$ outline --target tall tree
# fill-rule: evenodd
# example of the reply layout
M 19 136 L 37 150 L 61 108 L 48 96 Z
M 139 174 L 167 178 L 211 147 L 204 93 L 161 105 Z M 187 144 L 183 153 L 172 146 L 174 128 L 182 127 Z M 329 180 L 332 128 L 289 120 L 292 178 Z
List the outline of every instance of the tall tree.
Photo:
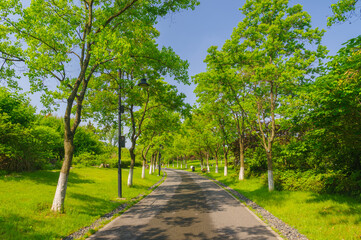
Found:
M 142 38 L 153 39 L 156 33 L 152 26 L 156 23 L 157 17 L 165 15 L 169 12 L 173 12 L 188 8 L 192 8 L 199 2 L 195 0 L 175 1 L 156 0 L 146 1 L 133 0 L 119 1 L 104 0 L 100 1 L 90 0 L 83 0 L 79 2 L 56 0 L 52 1 L 42 0 L 32 0 L 29 7 L 21 8 L 21 2 L 8 0 L 0 5 L 1 27 L 2 31 L 7 37 L 14 36 L 17 40 L 11 47 L 2 45 L 4 54 L 0 56 L 4 59 L 10 57 L 21 60 L 26 64 L 28 70 L 26 74 L 30 81 L 33 90 L 44 90 L 48 93 L 43 96 L 43 102 L 50 104 L 54 96 L 66 100 L 66 108 L 64 116 L 65 127 L 64 144 L 65 156 L 58 183 L 52 207 L 53 211 L 63 212 L 68 177 L 73 155 L 74 147 L 73 141 L 76 130 L 80 123 L 83 103 L 89 82 L 97 78 L 97 72 L 107 69 L 114 70 L 126 66 L 133 57 L 132 52 L 142 53 Z M 58 91 L 50 91 L 43 79 L 57 79 L 60 87 Z M 73 121 L 71 121 L 72 110 L 75 116 Z M 13 47 L 21 50 L 21 46 L 24 50 L 13 51 Z
M 218 48 L 213 46 L 208 49 L 208 54 L 205 61 L 207 64 L 207 72 L 195 75 L 193 79 L 197 86 L 195 90 L 201 104 L 205 106 L 215 102 L 212 106 L 208 107 L 216 118 L 217 125 L 224 121 L 228 117 L 232 117 L 234 121 L 233 127 L 237 129 L 237 133 L 239 141 L 239 156 L 240 170 L 239 179 L 244 180 L 244 163 L 245 141 L 245 136 L 247 112 L 247 102 L 246 102 L 248 91 L 246 91 L 246 85 L 244 79 L 237 76 L 237 69 L 233 68 L 229 57 L 225 52 L 216 50 Z M 227 176 L 227 165 L 225 165 L 224 172 Z M 222 134 L 223 138 L 227 138 L 226 134 Z M 223 112 L 222 116 L 219 115 Z
M 233 67 L 237 69 L 237 75 L 247 81 L 252 93 L 249 97 L 253 100 L 253 107 L 256 118 L 255 124 L 258 128 L 258 134 L 267 156 L 269 190 L 274 191 L 272 153 L 272 147 L 277 131 L 276 122 L 282 118 L 281 106 L 287 106 L 293 99 L 293 90 L 306 81 L 305 75 L 313 73 L 315 69 L 312 65 L 325 54 L 325 48 L 319 44 L 324 31 L 311 28 L 311 16 L 303 10 L 301 5 L 288 6 L 288 0 L 247 0 L 241 10 L 245 17 L 234 30 L 230 40 L 227 40 L 223 48 L 233 61 Z

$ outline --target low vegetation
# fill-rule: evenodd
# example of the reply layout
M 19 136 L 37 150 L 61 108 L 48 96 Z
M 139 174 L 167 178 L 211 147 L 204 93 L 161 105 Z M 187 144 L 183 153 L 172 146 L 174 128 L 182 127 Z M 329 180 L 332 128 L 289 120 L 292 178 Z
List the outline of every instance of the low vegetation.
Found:
M 64 237 L 81 228 L 87 226 L 106 213 L 110 212 L 121 204 L 127 202 L 131 202 L 131 199 L 141 194 L 147 194 L 151 191 L 147 189 L 162 178 L 155 175 L 147 175 L 145 179 L 141 179 L 141 168 L 136 168 L 134 174 L 134 178 L 135 185 L 131 188 L 126 187 L 127 169 L 123 169 L 123 194 L 124 200 L 117 200 L 117 169 L 95 168 L 73 168 L 70 174 L 68 192 L 66 198 L 66 213 L 60 214 L 51 212 L 50 209 L 56 186 L 59 175 L 59 171 L 51 170 L 9 174 L 11 175 L 0 175 L 0 192 L 5 194 L 0 194 L 0 239 L 37 239 L 41 240 L 46 239 L 58 239 Z

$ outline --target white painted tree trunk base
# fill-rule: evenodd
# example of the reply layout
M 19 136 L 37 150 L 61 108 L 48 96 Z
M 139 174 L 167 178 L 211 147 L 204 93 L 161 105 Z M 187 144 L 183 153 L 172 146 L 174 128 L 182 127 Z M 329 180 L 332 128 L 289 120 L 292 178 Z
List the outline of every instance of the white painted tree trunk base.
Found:
M 129 169 L 128 179 L 127 186 L 130 187 L 132 186 L 133 176 L 133 169 Z
M 224 166 L 224 176 L 227 176 L 228 175 L 228 171 L 227 166 Z
M 185 164 L 185 168 L 187 169 L 187 164 Z
M 209 173 L 210 172 L 210 168 L 208 164 L 207 166 L 207 172 Z
M 216 165 L 215 173 L 219 173 L 218 170 L 218 165 Z
M 60 172 L 58 183 L 55 194 L 51 210 L 55 212 L 63 212 L 64 210 L 64 203 L 66 192 L 67 187 L 68 175 L 62 172 Z
M 244 180 L 244 167 L 241 167 L 240 170 L 239 176 L 239 180 Z
M 143 163 L 142 170 L 142 179 L 145 179 L 145 166 Z
M 150 164 L 149 167 L 149 174 L 152 174 L 152 164 Z
M 183 169 L 183 164 L 181 164 L 181 169 Z
M 269 189 L 270 193 L 272 191 L 274 191 L 274 184 L 273 175 L 273 171 L 269 170 L 268 171 L 268 181 Z

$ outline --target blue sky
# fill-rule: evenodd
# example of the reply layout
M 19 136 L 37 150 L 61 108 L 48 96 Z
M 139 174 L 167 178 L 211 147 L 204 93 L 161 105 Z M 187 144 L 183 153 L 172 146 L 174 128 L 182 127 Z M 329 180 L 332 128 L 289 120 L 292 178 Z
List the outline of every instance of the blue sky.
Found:
M 243 17 L 239 10 L 245 2 L 245 0 L 200 0 L 200 5 L 193 11 L 184 11 L 169 15 L 159 21 L 157 28 L 160 32 L 160 36 L 157 41 L 160 46 L 170 46 L 183 59 L 188 60 L 190 65 L 189 72 L 190 77 L 206 70 L 206 66 L 203 62 L 207 54 L 207 50 L 210 46 L 215 45 L 221 47 L 227 39 L 229 39 L 233 30 L 242 19 Z M 312 27 L 327 30 L 321 43 L 329 49 L 330 55 L 334 55 L 342 47 L 342 43 L 360 34 L 360 21 L 349 23 L 338 24 L 331 27 L 326 26 L 327 17 L 332 14 L 330 5 L 338 1 L 335 0 L 290 0 L 290 5 L 299 4 L 303 5 L 305 10 L 312 16 Z M 187 102 L 191 104 L 195 103 L 196 97 L 193 93 L 194 85 L 188 86 L 177 84 L 170 79 L 165 79 L 169 82 L 178 86 L 179 91 L 184 92 L 187 96 Z

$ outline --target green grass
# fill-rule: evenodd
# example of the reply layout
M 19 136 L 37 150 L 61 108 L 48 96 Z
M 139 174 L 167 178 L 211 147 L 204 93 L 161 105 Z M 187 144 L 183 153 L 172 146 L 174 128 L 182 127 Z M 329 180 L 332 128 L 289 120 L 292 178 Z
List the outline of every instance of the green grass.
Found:
M 211 173 L 205 174 L 222 182 L 241 193 L 291 226 L 299 230 L 299 232 L 305 235 L 310 239 L 314 240 L 339 239 L 361 239 L 361 203 L 360 199 L 355 199 L 346 196 L 326 194 L 319 194 L 308 192 L 274 191 L 270 193 L 267 187 L 262 182 L 260 178 L 251 178 L 240 182 L 234 170 L 228 168 L 228 177 L 223 177 L 223 166 L 219 165 L 219 174 L 215 174 L 214 160 L 212 162 Z M 188 167 L 187 172 L 192 164 L 196 166 L 196 171 L 200 173 L 199 163 L 196 161 L 188 162 Z
M 29 173 L 14 174 L 7 176 L 0 176 L 0 239 L 58 239 L 68 235 L 82 227 L 87 226 L 106 213 L 111 211 L 124 202 L 130 202 L 132 197 L 133 198 L 141 194 L 146 194 L 150 192 L 148 188 L 158 181 L 162 178 L 155 175 L 146 175 L 146 179 L 141 179 L 141 167 L 134 170 L 133 188 L 126 187 L 128 172 L 127 168 L 122 170 L 122 177 L 123 197 L 127 199 L 121 201 L 117 199 L 117 169 L 79 168 L 73 168 L 70 173 L 65 203 L 65 214 L 54 214 L 50 210 L 56 187 L 59 174 L 59 171 L 40 171 Z

